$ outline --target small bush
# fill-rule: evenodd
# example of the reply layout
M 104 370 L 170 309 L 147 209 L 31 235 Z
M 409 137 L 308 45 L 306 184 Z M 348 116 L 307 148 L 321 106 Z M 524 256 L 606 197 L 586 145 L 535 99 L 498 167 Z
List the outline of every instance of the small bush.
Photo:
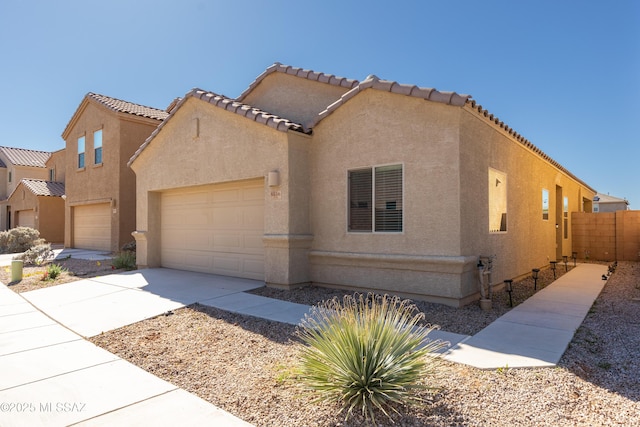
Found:
M 49 243 L 41 243 L 32 247 L 22 254 L 15 257 L 15 259 L 23 259 L 24 264 L 39 265 L 54 257 L 54 253 Z
M 40 234 L 38 230 L 27 227 L 18 227 L 6 231 L 0 232 L 0 251 L 3 253 L 15 253 L 24 252 L 34 246 L 44 242 L 43 240 L 39 239 Z
M 136 252 L 136 242 L 135 240 L 127 243 L 122 246 L 121 251 L 125 251 Z
M 136 269 L 136 256 L 135 252 L 128 251 L 124 251 L 119 253 L 112 261 L 112 267 L 116 269 L 132 270 Z
M 57 264 L 52 264 L 48 265 L 47 269 L 43 277 L 43 280 L 54 280 L 67 270 L 63 268 L 63 267 Z
M 345 420 L 356 410 L 362 413 L 365 419 L 375 421 L 374 411 L 379 410 L 390 418 L 388 408 L 398 413 L 397 406 L 416 404 L 422 402 L 415 392 L 429 388 L 424 381 L 433 372 L 441 359 L 434 353 L 447 345 L 441 341 L 431 341 L 426 337 L 435 327 L 419 325 L 424 316 L 412 302 L 394 297 L 356 294 L 344 298 L 342 303 L 336 298 L 313 307 L 311 313 L 305 317 L 298 335 L 307 346 L 302 349 L 300 370 L 302 383 L 316 394 L 315 400 L 322 402 L 340 402 L 342 406 L 341 412 L 346 410 Z

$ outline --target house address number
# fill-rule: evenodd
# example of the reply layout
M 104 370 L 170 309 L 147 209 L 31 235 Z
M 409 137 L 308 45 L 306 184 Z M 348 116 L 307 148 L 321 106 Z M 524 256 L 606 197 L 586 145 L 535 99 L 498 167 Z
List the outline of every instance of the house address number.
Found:
M 277 200 L 281 200 L 282 196 L 282 194 L 281 190 L 271 190 L 270 192 L 271 198 Z

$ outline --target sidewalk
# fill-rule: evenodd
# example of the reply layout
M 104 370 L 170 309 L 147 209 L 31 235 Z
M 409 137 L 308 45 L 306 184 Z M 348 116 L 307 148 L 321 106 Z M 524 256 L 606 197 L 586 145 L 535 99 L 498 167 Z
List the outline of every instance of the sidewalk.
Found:
M 601 276 L 607 273 L 608 266 L 597 264 L 579 264 L 579 265 L 492 323 L 477 334 L 455 345 L 444 355 L 447 360 L 472 366 L 483 369 L 530 367 L 551 367 L 556 366 L 591 307 L 606 283 Z

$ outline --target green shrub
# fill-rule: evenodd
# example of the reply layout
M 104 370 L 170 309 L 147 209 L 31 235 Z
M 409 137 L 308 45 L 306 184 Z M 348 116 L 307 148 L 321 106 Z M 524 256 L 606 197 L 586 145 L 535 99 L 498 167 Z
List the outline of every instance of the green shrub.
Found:
M 44 241 L 39 238 L 40 234 L 38 230 L 27 227 L 18 227 L 6 231 L 0 232 L 0 251 L 3 253 L 16 253 L 23 252 L 38 244 L 44 243 Z
M 132 270 L 136 269 L 136 256 L 135 252 L 127 251 L 122 251 L 113 259 L 112 264 L 113 268 L 118 269 Z
M 39 243 L 18 256 L 14 257 L 16 259 L 23 259 L 24 264 L 39 265 L 50 259 L 54 257 L 54 253 L 49 243 Z
M 313 307 L 302 323 L 299 335 L 305 345 L 301 353 L 300 373 L 303 384 L 315 394 L 315 402 L 338 402 L 342 404 L 341 412 L 346 410 L 345 421 L 356 410 L 361 412 L 365 419 L 375 421 L 374 411 L 379 410 L 390 418 L 388 408 L 399 414 L 396 406 L 420 404 L 421 400 L 416 392 L 431 388 L 424 382 L 434 371 L 441 359 L 436 352 L 448 344 L 438 340 L 432 341 L 426 337 L 435 327 L 419 325 L 424 316 L 410 300 L 402 300 L 397 297 L 355 294 L 344 298 L 342 303 L 336 298 Z
M 43 278 L 43 280 L 54 280 L 63 273 L 67 271 L 66 269 L 65 269 L 61 266 L 57 264 L 49 264 Z

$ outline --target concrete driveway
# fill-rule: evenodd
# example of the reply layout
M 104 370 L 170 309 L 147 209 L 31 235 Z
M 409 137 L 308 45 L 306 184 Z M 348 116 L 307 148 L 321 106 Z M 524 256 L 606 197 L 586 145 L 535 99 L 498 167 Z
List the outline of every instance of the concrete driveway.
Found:
M 203 400 L 82 339 L 198 302 L 229 295 L 262 286 L 262 282 L 164 269 L 150 269 L 82 280 L 18 295 L 5 286 L 0 284 L 0 426 L 64 426 L 68 425 L 105 426 L 149 425 L 166 426 L 185 425 L 246 426 L 250 425 Z

